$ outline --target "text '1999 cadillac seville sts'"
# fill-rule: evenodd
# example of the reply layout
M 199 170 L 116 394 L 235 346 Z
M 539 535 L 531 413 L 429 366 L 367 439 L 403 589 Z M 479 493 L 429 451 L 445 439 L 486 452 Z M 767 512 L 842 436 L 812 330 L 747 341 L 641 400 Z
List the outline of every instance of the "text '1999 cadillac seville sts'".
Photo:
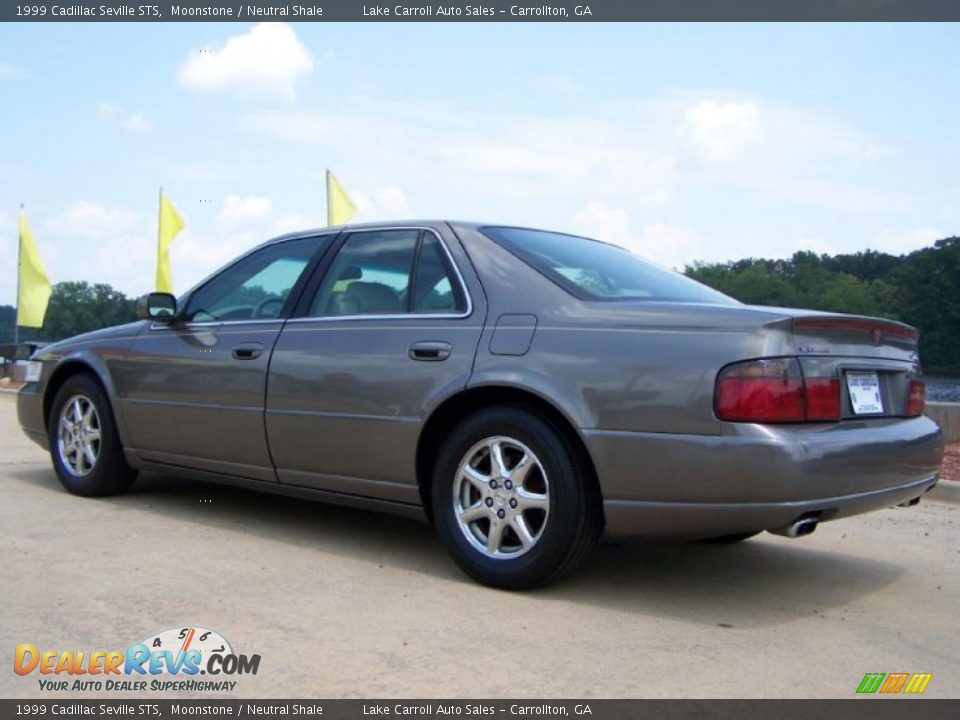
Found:
M 152 292 L 138 302 L 139 322 L 82 335 L 44 348 L 35 355 L 18 403 L 20 423 L 30 437 L 49 449 L 56 473 L 67 489 L 80 495 L 102 495 L 126 490 L 140 469 L 183 475 L 428 518 L 459 567 L 481 582 L 508 589 L 536 586 L 558 579 L 581 563 L 604 531 L 614 535 L 739 540 L 766 530 L 794 537 L 810 533 L 822 522 L 898 504 L 912 504 L 935 485 L 944 447 L 939 427 L 923 415 L 925 390 L 917 354 L 917 332 L 907 325 L 874 318 L 745 305 L 612 245 L 569 235 L 523 228 L 436 221 L 349 226 L 285 235 L 247 253 L 181 297 Z

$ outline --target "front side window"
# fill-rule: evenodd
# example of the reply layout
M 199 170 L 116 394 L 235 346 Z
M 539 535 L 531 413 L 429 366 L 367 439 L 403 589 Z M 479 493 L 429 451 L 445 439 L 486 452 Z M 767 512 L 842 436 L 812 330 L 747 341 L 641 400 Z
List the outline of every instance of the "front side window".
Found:
M 336 317 L 407 314 L 411 312 L 429 314 L 461 312 L 466 303 L 462 288 L 455 281 L 449 261 L 436 235 L 416 229 L 399 229 L 353 233 L 347 237 L 323 280 L 311 305 L 308 315 L 316 317 Z
M 258 319 L 271 319 L 279 317 L 289 295 L 312 257 L 319 248 L 318 238 L 303 238 L 269 245 L 245 257 L 226 268 L 191 295 L 184 313 L 185 319 L 192 322 L 231 321 Z
M 532 229 L 503 227 L 486 227 L 482 232 L 529 264 L 575 296 L 589 300 L 660 300 L 734 305 L 737 301 L 678 273 L 655 265 L 620 247 L 581 237 Z

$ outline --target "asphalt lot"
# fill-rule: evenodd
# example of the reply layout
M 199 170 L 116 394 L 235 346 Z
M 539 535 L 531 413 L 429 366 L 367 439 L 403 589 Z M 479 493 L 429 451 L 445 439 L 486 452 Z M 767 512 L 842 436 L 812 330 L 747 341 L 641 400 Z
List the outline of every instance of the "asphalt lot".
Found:
M 45 453 L 19 433 L 12 394 L 0 392 L 0 585 L 4 590 L 0 627 L 0 697 L 40 696 L 36 673 L 23 679 L 11 670 L 14 645 L 27 642 L 55 650 L 121 649 L 164 627 L 198 624 L 220 630 L 239 652 L 263 656 L 258 675 L 240 678 L 233 696 L 246 697 L 851 697 L 864 672 L 933 672 L 926 697 L 960 697 L 960 654 L 957 649 L 960 602 L 960 494 L 946 491 L 912 509 L 894 509 L 824 525 L 811 537 L 793 541 L 767 534 L 736 546 L 647 543 L 604 544 L 582 571 L 555 588 L 514 594 L 482 588 L 460 574 L 425 524 L 270 495 L 154 476 L 141 477 L 129 495 L 98 500 L 73 497 L 60 488 Z

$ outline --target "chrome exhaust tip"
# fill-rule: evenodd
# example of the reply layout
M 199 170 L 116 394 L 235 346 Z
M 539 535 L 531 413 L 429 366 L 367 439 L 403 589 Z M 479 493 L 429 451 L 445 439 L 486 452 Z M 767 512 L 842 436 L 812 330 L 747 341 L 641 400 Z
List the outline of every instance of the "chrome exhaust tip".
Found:
M 816 529 L 819 523 L 819 518 L 810 516 L 797 519 L 788 525 L 783 527 L 769 530 L 771 533 L 787 537 L 794 538 L 800 537 L 812 534 Z

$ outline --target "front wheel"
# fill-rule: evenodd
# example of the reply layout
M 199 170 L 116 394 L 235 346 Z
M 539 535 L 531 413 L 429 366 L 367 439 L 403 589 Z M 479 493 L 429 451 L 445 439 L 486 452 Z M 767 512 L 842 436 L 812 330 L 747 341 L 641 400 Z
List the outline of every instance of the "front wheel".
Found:
M 136 472 L 126 463 L 108 398 L 98 382 L 86 375 L 75 375 L 67 380 L 56 394 L 51 409 L 48 431 L 53 465 L 59 479 L 66 489 L 75 494 L 86 496 L 104 496 L 125 491 L 135 479 Z
M 437 460 L 432 487 L 432 506 L 438 534 L 458 565 L 478 582 L 505 589 L 531 588 L 553 582 L 575 569 L 585 558 L 602 533 L 603 522 L 598 493 L 589 467 L 558 429 L 533 412 L 515 406 L 486 409 L 466 418 L 448 436 Z

